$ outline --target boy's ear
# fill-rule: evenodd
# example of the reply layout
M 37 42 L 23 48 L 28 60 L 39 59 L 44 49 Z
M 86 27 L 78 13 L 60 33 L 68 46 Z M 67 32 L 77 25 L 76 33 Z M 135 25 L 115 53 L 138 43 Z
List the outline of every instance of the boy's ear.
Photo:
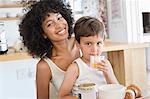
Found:
M 76 45 L 79 50 L 79 54 L 81 58 L 82 56 L 82 50 L 80 49 L 80 45 L 76 40 Z

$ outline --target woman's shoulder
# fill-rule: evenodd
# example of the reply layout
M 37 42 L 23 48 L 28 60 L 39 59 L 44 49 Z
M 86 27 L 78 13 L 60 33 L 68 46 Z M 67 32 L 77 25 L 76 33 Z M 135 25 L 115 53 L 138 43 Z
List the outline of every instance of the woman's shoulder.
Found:
M 48 66 L 47 62 L 43 59 L 40 59 L 38 63 L 37 64 L 38 67 L 40 68 L 47 67 Z
M 47 63 L 42 59 L 37 63 L 36 74 L 36 78 L 37 86 L 41 86 L 39 87 L 44 86 L 50 85 L 49 84 L 50 80 L 51 82 L 52 77 L 51 70 L 49 68 Z
M 41 72 L 46 73 L 48 73 L 50 76 L 51 72 L 51 71 L 47 63 L 47 62 L 42 59 L 40 59 L 40 60 L 37 64 L 37 73 L 43 73 Z

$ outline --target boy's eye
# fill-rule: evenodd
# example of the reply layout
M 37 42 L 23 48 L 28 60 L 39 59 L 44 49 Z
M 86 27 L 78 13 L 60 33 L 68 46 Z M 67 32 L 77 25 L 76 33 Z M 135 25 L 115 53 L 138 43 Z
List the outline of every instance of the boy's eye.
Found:
M 93 44 L 89 43 L 86 43 L 86 45 L 91 46 Z
M 103 42 L 98 42 L 97 44 L 98 46 L 102 46 L 103 44 Z

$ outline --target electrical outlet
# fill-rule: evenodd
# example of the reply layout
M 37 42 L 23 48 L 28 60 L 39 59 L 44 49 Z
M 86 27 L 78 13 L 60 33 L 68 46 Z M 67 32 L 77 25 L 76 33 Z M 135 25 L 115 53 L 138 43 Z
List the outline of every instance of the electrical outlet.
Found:
M 16 71 L 18 81 L 19 80 L 27 79 L 34 78 L 35 78 L 35 69 L 33 68 L 20 68 L 22 69 L 17 69 Z
M 24 69 L 17 69 L 16 72 L 18 81 L 19 80 L 27 79 L 28 77 L 28 69 L 26 68 L 22 68 Z
M 34 78 L 35 76 L 35 69 L 33 68 L 28 68 L 28 78 Z

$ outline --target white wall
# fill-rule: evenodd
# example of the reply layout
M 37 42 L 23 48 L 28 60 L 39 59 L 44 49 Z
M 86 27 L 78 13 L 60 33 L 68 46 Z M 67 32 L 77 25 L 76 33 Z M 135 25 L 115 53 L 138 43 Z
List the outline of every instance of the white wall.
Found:
M 35 78 L 36 64 L 38 60 L 32 59 L 27 59 L 25 60 L 18 60 L 14 61 L 0 62 L 0 99 L 36 99 L 36 95 Z
M 107 0 L 108 14 L 108 21 L 109 36 L 112 41 L 117 42 L 140 42 L 137 27 L 139 23 L 137 20 L 136 16 L 138 15 L 138 14 L 136 10 L 137 10 L 137 8 L 136 4 L 137 4 L 136 0 L 135 1 L 129 0 Z
M 127 29 L 126 24 L 126 16 L 124 12 L 125 12 L 125 8 L 124 10 L 125 5 L 122 5 L 122 2 L 116 2 L 120 0 L 116 0 L 114 3 L 112 0 L 107 0 L 107 4 L 108 18 L 108 25 L 109 35 L 109 39 L 113 40 L 111 41 L 120 42 L 124 42 L 128 41 Z

